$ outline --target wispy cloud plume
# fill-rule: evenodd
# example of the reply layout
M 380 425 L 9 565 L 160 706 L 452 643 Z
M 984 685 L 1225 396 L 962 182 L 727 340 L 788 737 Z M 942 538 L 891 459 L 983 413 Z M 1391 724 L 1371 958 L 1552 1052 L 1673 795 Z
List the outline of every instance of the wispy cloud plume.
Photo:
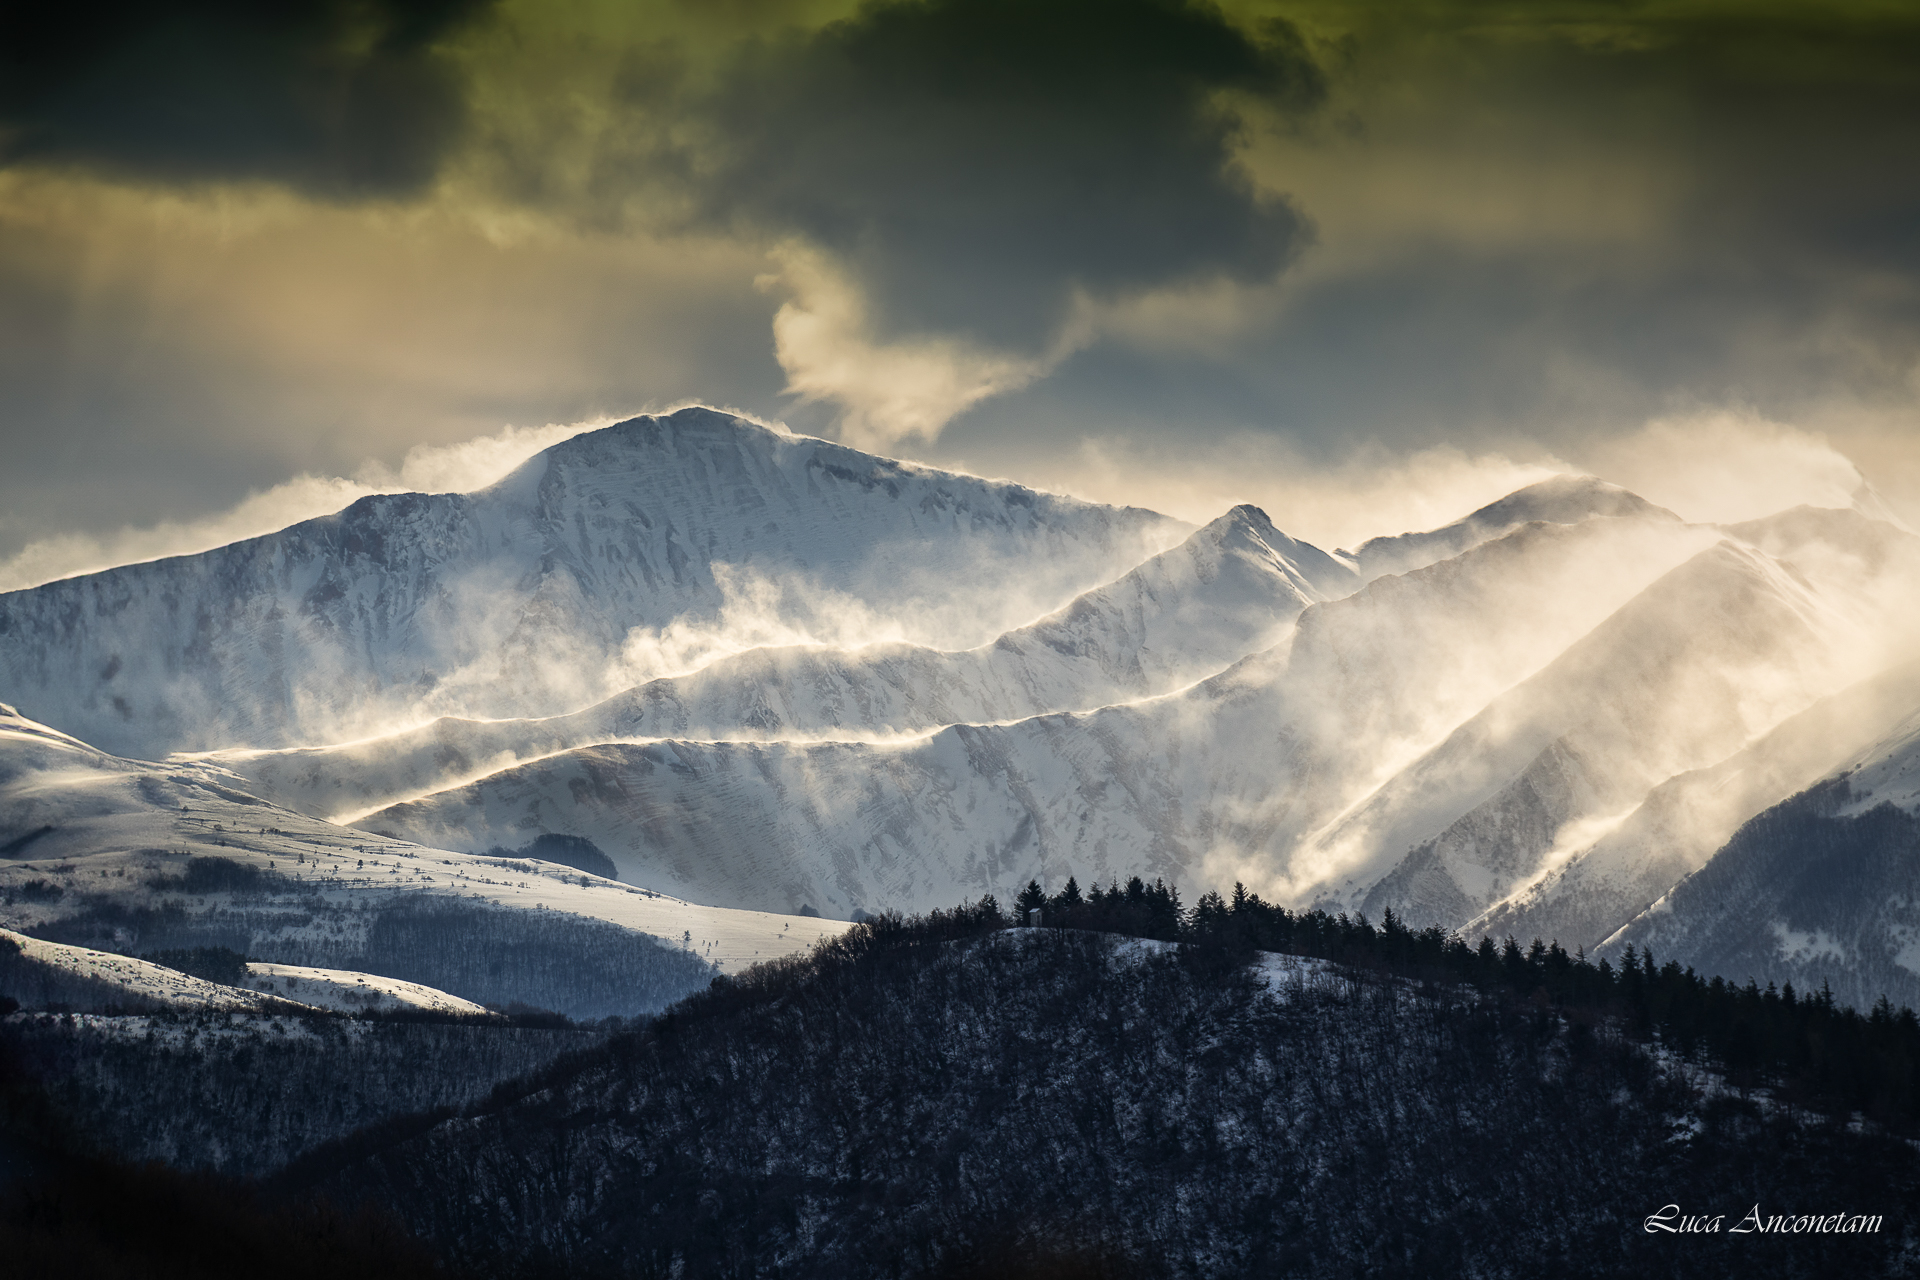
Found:
M 789 289 L 791 296 L 779 307 L 773 322 L 776 356 L 788 379 L 786 391 L 808 402 L 829 402 L 842 407 L 841 439 L 854 447 L 885 452 L 910 439 L 932 441 L 949 421 L 982 399 L 1022 388 L 1047 374 L 1086 339 L 1071 325 L 1041 357 L 1026 357 L 989 350 L 955 337 L 924 337 L 887 341 L 875 337 L 863 292 L 820 253 L 792 243 L 775 252 L 781 270 L 761 278 L 762 287 Z
M 1071 466 L 1043 476 L 1043 483 L 1100 501 L 1141 506 L 1201 525 L 1243 501 L 1260 505 L 1285 532 L 1328 549 L 1355 546 L 1369 538 L 1437 527 L 1523 486 L 1569 468 L 1544 452 L 1533 457 L 1512 457 L 1499 452 L 1471 453 L 1451 446 L 1398 455 L 1378 447 L 1365 448 L 1334 464 L 1308 459 L 1286 439 L 1267 433 L 1248 432 L 1204 442 L 1172 437 L 1164 441 L 1084 438 Z
M 1750 411 L 1719 409 L 1655 419 L 1636 431 L 1581 452 L 1578 460 L 1588 469 L 1696 522 L 1732 522 L 1757 518 L 1799 505 L 1834 508 L 1849 507 L 1866 484 L 1858 468 L 1821 434 L 1771 420 Z
M 1071 459 L 1022 478 L 1097 500 L 1145 507 L 1202 524 L 1239 502 L 1260 504 L 1286 532 L 1326 548 L 1357 546 L 1370 537 L 1437 528 L 1526 485 L 1560 473 L 1587 473 L 1623 486 L 1695 523 L 1728 523 L 1754 519 L 1800 505 L 1858 509 L 1879 519 L 1901 520 L 1901 512 L 1881 500 L 1852 460 L 1822 431 L 1773 420 L 1747 410 L 1717 409 L 1654 418 L 1633 430 L 1559 452 L 1534 443 L 1474 452 L 1449 445 L 1404 453 L 1370 444 L 1334 462 L 1309 457 L 1282 435 L 1251 431 L 1196 442 L 1171 433 L 1165 440 L 1085 437 Z
M 232 508 L 198 519 L 120 528 L 102 533 L 72 533 L 36 540 L 0 563 L 0 591 L 8 591 L 126 564 L 195 553 L 276 531 L 298 522 L 334 512 L 369 494 L 396 491 L 463 492 L 489 485 L 541 450 L 602 422 L 528 428 L 508 427 L 498 433 L 448 445 L 419 445 L 410 450 L 397 469 L 371 460 L 351 477 L 302 475 L 248 496 Z
M 660 629 L 636 628 L 627 636 L 621 657 L 622 684 L 637 684 L 651 679 L 688 674 L 729 655 L 763 647 L 821 645 L 856 648 L 866 644 L 907 640 L 908 635 L 899 618 L 883 616 L 856 597 L 792 579 L 776 580 L 733 565 L 716 564 L 713 577 L 724 602 L 714 618 L 683 617 Z
M 537 453 L 582 432 L 606 425 L 615 419 L 606 418 L 571 424 L 552 424 L 535 428 L 508 426 L 496 434 L 445 445 L 417 445 L 408 452 L 397 470 L 372 461 L 356 471 L 355 480 L 375 491 L 468 492 L 491 484 Z

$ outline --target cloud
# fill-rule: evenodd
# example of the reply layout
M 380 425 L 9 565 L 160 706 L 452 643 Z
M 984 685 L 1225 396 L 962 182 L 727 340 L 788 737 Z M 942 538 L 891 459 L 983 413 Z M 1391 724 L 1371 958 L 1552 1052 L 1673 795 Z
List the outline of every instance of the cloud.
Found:
M 882 614 L 858 598 L 788 576 L 777 580 L 748 569 L 719 562 L 713 566 L 715 585 L 723 600 L 714 618 L 680 617 L 664 628 L 634 628 L 624 640 L 617 678 L 609 678 L 610 686 L 628 687 L 658 678 L 688 674 L 726 656 L 762 647 L 821 645 L 849 648 L 910 640 L 902 619 Z
M 1368 537 L 1437 528 L 1513 491 L 1554 474 L 1586 472 L 1623 486 L 1695 523 L 1736 523 L 1799 506 L 1858 508 L 1886 519 L 1887 511 L 1859 468 L 1821 431 L 1767 419 L 1753 411 L 1708 410 L 1653 418 L 1632 429 L 1591 439 L 1558 453 L 1540 444 L 1514 442 L 1511 448 L 1471 451 L 1450 444 L 1402 452 L 1368 442 L 1333 460 L 1306 452 L 1282 436 L 1261 430 L 1224 433 L 1198 441 L 1177 436 L 1083 436 L 1075 453 L 1027 473 L 1028 480 L 1095 500 L 1146 507 L 1199 525 L 1243 501 L 1260 505 L 1283 531 L 1327 549 L 1356 547 Z
M 490 484 L 542 449 L 604 422 L 535 428 L 508 427 L 494 435 L 445 446 L 415 446 L 396 470 L 370 461 L 351 478 L 302 475 L 250 495 L 230 509 L 198 520 L 165 522 L 145 527 L 126 526 L 99 533 L 66 533 L 36 540 L 0 562 L 0 591 L 10 591 L 119 565 L 199 552 L 270 533 L 304 520 L 335 512 L 372 493 L 402 491 L 465 492 Z
M 724 64 L 713 89 L 681 98 L 686 127 L 680 159 L 689 211 L 707 224 L 805 241 L 832 256 L 868 297 L 872 322 L 883 334 L 952 334 L 989 348 L 1044 349 L 1071 315 L 1077 294 L 1103 298 L 1202 277 L 1270 279 L 1306 242 L 1305 223 L 1283 199 L 1260 193 L 1235 160 L 1243 120 L 1225 95 L 1252 96 L 1290 111 L 1309 111 L 1323 93 L 1323 76 L 1294 28 L 1275 20 L 1253 29 L 1236 25 L 1211 5 L 1180 0 L 894 0 L 812 31 L 752 41 Z
M 95 533 L 209 517 L 296 475 L 355 477 L 375 457 L 397 476 L 408 448 L 495 435 L 503 423 L 577 422 L 697 399 L 778 415 L 783 378 L 766 335 L 772 306 L 751 282 L 767 266 L 763 247 L 581 233 L 545 222 L 492 234 L 444 203 L 402 213 L 384 205 L 316 205 L 264 187 L 158 192 L 75 175 L 0 172 L 0 561 L 55 532 Z
M 375 492 L 410 491 L 433 493 L 470 492 L 493 483 L 535 454 L 573 436 L 612 423 L 613 417 L 579 423 L 531 428 L 508 426 L 497 434 L 446 445 L 418 445 L 409 450 L 397 471 L 379 462 L 371 462 L 357 471 L 355 479 Z
M 776 355 L 788 378 L 786 390 L 807 402 L 831 402 L 841 407 L 840 440 L 857 448 L 886 453 L 910 438 L 931 442 L 951 419 L 982 399 L 1022 387 L 1049 373 L 1084 337 L 1070 328 L 1054 340 L 1050 351 L 1036 358 L 988 351 L 957 337 L 928 337 L 887 342 L 875 338 L 862 292 L 815 252 L 794 244 L 779 251 L 781 270 L 764 283 L 791 291 L 773 320 Z
M 1449 446 L 1400 455 L 1372 445 L 1336 463 L 1317 462 L 1272 433 L 1247 432 L 1200 442 L 1085 438 L 1072 461 L 1047 479 L 1051 486 L 1109 503 L 1141 506 L 1202 525 L 1242 502 L 1259 505 L 1282 531 L 1328 550 L 1356 547 L 1370 537 L 1438 527 L 1521 487 L 1568 468 L 1546 454 L 1521 459 L 1494 452 L 1474 454 Z
M 1907 68 L 1920 52 L 1920 16 L 1865 6 L 1789 7 L 1535 5 L 1490 19 L 1481 6 L 1316 6 L 1311 20 L 1335 30 L 1325 106 L 1291 125 L 1251 113 L 1237 162 L 1314 222 L 1316 241 L 1275 284 L 1159 292 L 1102 330 L 1103 340 L 1030 387 L 973 409 L 943 436 L 942 446 L 982 467 L 1028 454 L 1035 421 L 1068 440 L 1097 435 L 1143 450 L 1271 432 L 1321 467 L 1375 441 L 1406 455 L 1450 442 L 1472 454 L 1534 450 L 1566 456 L 1684 406 L 1749 406 L 1770 420 L 1827 426 L 1886 488 L 1915 490 L 1912 371 L 1919 346 L 1920 175 L 1884 162 L 1920 138 L 1920 95 Z M 1901 417 L 1874 457 L 1834 417 Z
M 455 65 L 438 50 L 440 41 L 491 7 L 492 0 L 277 0 L 269 4 L 237 4 L 227 0 L 108 0 L 97 5 L 10 5 L 0 37 L 0 161 L 89 167 L 138 179 L 168 182 L 249 179 L 277 182 L 328 198 L 405 194 L 426 186 L 463 132 L 465 89 Z
M 1161 469 L 1183 515 L 1231 491 L 1329 529 L 1329 542 L 1432 520 L 1339 481 L 1345 458 L 1506 460 L 1517 468 L 1570 458 L 1683 406 L 1749 406 L 1761 419 L 1823 430 L 1915 521 L 1920 507 L 1913 370 L 1920 367 L 1920 168 L 1890 163 L 1920 138 L 1920 14 L 1898 6 L 1540 5 L 1296 6 L 1293 25 L 1261 25 L 1259 1 L 795 0 L 639 5 L 300 0 L 228 13 L 224 0 L 101 7 L 14 6 L 0 53 L 0 386 L 0 556 L 65 529 L 113 540 L 122 526 L 223 509 L 292 475 L 347 476 L 376 454 L 398 475 L 407 443 L 696 398 L 731 403 L 856 443 L 1067 488 L 1150 494 L 1152 477 L 1104 480 L 1093 454 Z M 771 296 L 750 286 L 777 245 L 789 245 Z M 408 87 L 377 112 L 379 84 Z
M 1731 523 L 1760 517 L 1800 505 L 1836 508 L 1850 507 L 1866 483 L 1856 465 L 1832 446 L 1824 435 L 1767 419 L 1750 411 L 1717 410 L 1654 419 L 1638 430 L 1578 452 L 1577 457 L 1588 469 L 1696 522 Z

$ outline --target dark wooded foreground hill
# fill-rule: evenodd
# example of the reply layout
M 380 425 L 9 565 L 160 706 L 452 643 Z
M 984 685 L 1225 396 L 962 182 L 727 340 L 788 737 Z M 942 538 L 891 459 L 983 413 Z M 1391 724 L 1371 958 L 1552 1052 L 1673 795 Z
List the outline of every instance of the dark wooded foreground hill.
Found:
M 1330 964 L 1065 930 L 974 930 L 961 912 L 918 926 L 872 921 L 815 953 L 734 979 L 456 1120 L 393 1128 L 323 1149 L 282 1175 L 282 1190 L 374 1199 L 478 1270 L 544 1263 L 578 1274 L 810 1277 L 1081 1273 L 1152 1276 L 1911 1275 L 1920 1261 L 1920 1159 L 1908 1143 L 1732 1091 L 1665 1049 L 1634 1040 L 1620 1019 L 1593 1017 L 1503 988 L 1432 984 Z M 1877 1234 L 1793 1236 L 1728 1231 L 1756 1204 L 1763 1214 L 1880 1215 Z M 1690 1215 L 1726 1215 L 1717 1236 L 1647 1234 L 1642 1220 L 1671 1203 Z

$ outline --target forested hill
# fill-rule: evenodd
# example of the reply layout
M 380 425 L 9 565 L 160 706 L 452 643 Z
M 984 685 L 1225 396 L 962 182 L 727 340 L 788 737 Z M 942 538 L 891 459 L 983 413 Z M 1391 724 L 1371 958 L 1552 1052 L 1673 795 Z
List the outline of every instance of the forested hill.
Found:
M 1898 1054 L 1913 1028 L 1900 1014 L 1861 1017 L 1814 1002 L 1752 992 L 1748 1059 L 1727 1075 L 1714 1068 L 1715 1034 L 1679 1031 L 1743 1009 L 1748 993 L 1650 964 L 1606 971 L 1552 948 L 1472 950 L 1439 936 L 1210 897 L 1188 914 L 1167 890 L 1142 887 L 1048 907 L 1091 928 L 1009 929 L 991 902 L 914 922 L 874 920 L 805 956 L 751 970 L 458 1119 L 397 1127 L 326 1148 L 283 1174 L 282 1188 L 376 1200 L 470 1263 L 497 1268 L 503 1254 L 584 1274 L 794 1277 L 1081 1273 L 1148 1276 L 1725 1275 L 1905 1275 L 1920 1257 L 1920 1157 L 1888 1129 L 1906 1125 L 1891 1067 L 1877 1075 L 1884 1124 L 1834 1122 L 1782 1100 L 1841 1085 L 1766 1057 L 1806 1028 L 1865 1052 Z M 1754 1207 L 1764 1215 L 1820 1215 L 1877 1232 L 1811 1236 L 1730 1231 Z M 1723 1221 L 1717 1234 L 1649 1233 L 1642 1223 L 1665 1207 Z M 1341 950 L 1344 962 L 1250 950 L 1286 929 L 1294 952 Z M 1134 911 L 1132 932 L 1180 931 L 1186 945 L 1098 931 Z

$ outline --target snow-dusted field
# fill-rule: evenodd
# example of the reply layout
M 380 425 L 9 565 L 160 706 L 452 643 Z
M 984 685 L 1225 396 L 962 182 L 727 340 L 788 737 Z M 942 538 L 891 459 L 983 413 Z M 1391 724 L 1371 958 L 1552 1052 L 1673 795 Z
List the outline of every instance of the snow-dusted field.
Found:
M 234 788 L 234 779 L 206 766 L 161 765 L 118 759 L 0 707 L 0 830 L 13 847 L 0 866 L 0 926 L 88 942 L 57 952 L 79 972 L 103 963 L 102 979 L 124 983 L 130 995 L 170 1002 L 252 1007 L 267 996 L 217 987 L 112 953 L 152 950 L 156 928 L 307 969 L 347 969 L 394 911 L 431 911 L 435 904 L 509 912 L 557 947 L 604 947 L 604 935 L 567 932 L 568 920 L 608 926 L 686 957 L 679 969 L 646 968 L 634 998 L 656 1006 L 704 983 L 706 977 L 800 950 L 847 927 L 847 921 L 704 906 L 544 861 L 471 855 L 377 837 L 276 808 Z M 424 984 L 354 972 L 334 981 L 269 977 L 275 996 L 335 1008 L 364 1007 L 361 991 L 386 984 L 374 1005 L 402 1003 L 431 1008 L 478 1009 L 479 1001 Z M 490 1001 L 565 1004 L 566 977 L 551 973 L 538 995 L 491 987 Z M 589 1009 L 636 1013 L 605 992 L 589 1002 Z M 484 970 L 489 959 L 481 955 L 468 966 Z
M 96 983 L 126 997 L 129 1006 L 152 1002 L 171 1007 L 243 1010 L 258 1010 L 272 1003 L 266 996 L 194 977 L 147 961 L 103 951 L 44 941 L 0 928 L 0 945 L 11 942 L 25 959 L 59 972 Z
M 380 1011 L 415 1009 L 433 1012 L 476 1015 L 487 1013 L 484 1006 L 417 983 L 356 972 L 257 962 L 250 962 L 246 986 L 252 990 L 316 1007 L 343 1012 Z

